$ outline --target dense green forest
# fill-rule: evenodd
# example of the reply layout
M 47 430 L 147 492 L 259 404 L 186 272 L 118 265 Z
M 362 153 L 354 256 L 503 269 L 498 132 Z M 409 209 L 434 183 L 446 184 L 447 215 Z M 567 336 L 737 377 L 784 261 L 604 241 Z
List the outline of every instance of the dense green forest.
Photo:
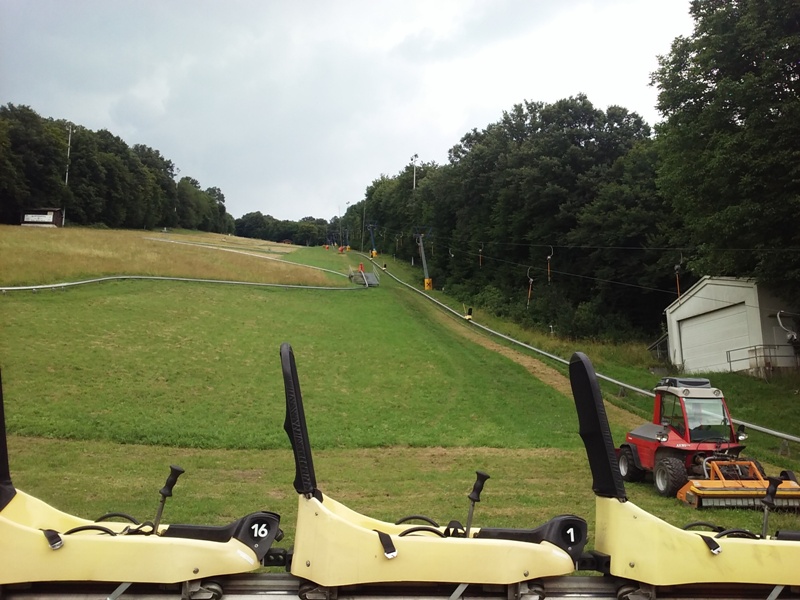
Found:
M 373 229 L 377 251 L 408 259 L 420 256 L 421 241 L 435 288 L 444 287 L 450 294 L 493 309 L 498 314 L 553 327 L 570 335 L 597 335 L 610 329 L 627 336 L 635 329 L 654 331 L 659 313 L 676 297 L 675 265 L 681 262 L 680 244 L 670 235 L 671 225 L 678 227 L 677 219 L 656 189 L 657 152 L 650 128 L 639 116 L 619 107 L 597 110 L 584 95 L 550 104 L 525 102 L 504 113 L 502 119 L 481 131 L 473 130 L 450 150 L 448 165 L 411 164 L 395 177 L 382 177 L 372 183 L 362 204 L 352 207 L 343 218 L 345 225 L 357 224 L 363 212 Z
M 421 239 L 435 287 L 535 326 L 555 328 L 561 335 L 590 336 L 657 334 L 663 309 L 701 275 L 752 277 L 792 303 L 800 287 L 800 60 L 800 4 L 792 0 L 696 0 L 690 4 L 695 26 L 692 36 L 675 38 L 670 53 L 660 57 L 652 78 L 663 120 L 653 131 L 638 115 L 618 106 L 599 111 L 582 95 L 553 103 L 523 102 L 504 112 L 500 120 L 465 135 L 450 151 L 447 165 L 410 162 L 397 175 L 379 177 L 368 187 L 365 199 L 343 215 L 344 228 L 358 231 L 373 224 L 377 250 L 407 259 L 418 256 Z
M 797 227 L 800 185 L 800 5 L 794 0 L 693 0 L 690 10 L 696 26 L 691 36 L 676 38 L 652 75 L 662 120 L 652 128 L 637 114 L 617 105 L 601 111 L 583 94 L 550 103 L 524 101 L 502 112 L 498 121 L 466 133 L 449 151 L 446 165 L 418 161 L 416 155 L 394 175 L 382 175 L 366 186 L 364 198 L 330 221 L 309 216 L 295 223 L 254 212 L 235 220 L 225 211 L 224 196 L 217 187 L 204 190 L 189 176 L 176 181 L 176 167 L 156 150 L 139 144 L 131 147 L 108 131 L 97 132 L 37 115 L 31 108 L 9 104 L 0 108 L 0 222 L 17 222 L 22 207 L 65 206 L 70 223 L 136 228 L 181 227 L 312 245 L 330 243 L 370 249 L 419 264 L 423 250 L 435 288 L 535 327 L 552 328 L 563 336 L 654 336 L 660 331 L 662 310 L 701 275 L 750 276 L 792 302 L 800 285 L 800 234 Z
M 185 176 L 176 181 L 178 171 L 173 163 L 157 150 L 140 144 L 131 147 L 119 137 L 106 130 L 95 131 L 66 121 L 43 118 L 30 107 L 10 104 L 0 107 L 0 223 L 19 223 L 22 209 L 42 207 L 64 207 L 68 222 L 77 225 L 104 225 L 111 228 L 129 228 L 180 227 L 220 233 L 232 233 L 235 227 L 233 217 L 226 212 L 224 194 L 214 186 L 203 191 L 195 179 Z

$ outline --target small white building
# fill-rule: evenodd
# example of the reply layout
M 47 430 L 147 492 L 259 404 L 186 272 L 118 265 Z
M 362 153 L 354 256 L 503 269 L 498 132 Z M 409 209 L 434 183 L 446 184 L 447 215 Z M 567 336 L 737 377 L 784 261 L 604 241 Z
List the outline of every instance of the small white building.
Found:
M 781 327 L 777 315 L 779 311 L 796 312 L 794 308 L 760 287 L 752 280 L 727 277 L 715 277 L 705 276 L 666 308 L 670 361 L 686 373 L 730 371 L 748 371 L 761 376 L 776 369 L 793 369 L 798 367 L 798 357 L 785 329 Z M 782 315 L 781 322 L 786 329 L 795 330 L 794 319 Z
M 64 217 L 65 209 L 56 207 L 54 208 L 34 208 L 24 210 L 21 215 L 20 224 L 24 226 L 45 227 L 62 227 L 64 224 Z

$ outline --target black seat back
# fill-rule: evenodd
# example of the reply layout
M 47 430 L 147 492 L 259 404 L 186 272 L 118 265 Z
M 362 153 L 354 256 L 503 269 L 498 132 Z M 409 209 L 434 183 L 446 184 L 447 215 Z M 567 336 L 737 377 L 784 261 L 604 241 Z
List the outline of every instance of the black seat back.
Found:
M 7 445 L 7 434 L 5 420 L 2 386 L 2 378 L 0 374 L 0 432 L 2 435 L 0 438 L 0 511 L 2 511 L 15 495 L 16 491 L 12 483 L 10 473 L 8 448 Z
M 294 486 L 297 492 L 308 497 L 312 496 L 321 497 L 317 489 L 311 449 L 306 422 L 294 355 L 290 343 L 284 342 L 280 348 L 281 363 L 285 388 L 286 404 L 286 413 L 284 428 L 287 433 L 293 450 L 296 468 Z
M 619 469 L 615 448 L 595 371 L 586 354 L 575 352 L 571 358 L 569 368 L 570 380 L 579 421 L 579 432 L 585 446 L 588 460 L 593 477 L 593 490 L 597 496 L 618 498 L 622 502 L 627 500 L 624 484 Z

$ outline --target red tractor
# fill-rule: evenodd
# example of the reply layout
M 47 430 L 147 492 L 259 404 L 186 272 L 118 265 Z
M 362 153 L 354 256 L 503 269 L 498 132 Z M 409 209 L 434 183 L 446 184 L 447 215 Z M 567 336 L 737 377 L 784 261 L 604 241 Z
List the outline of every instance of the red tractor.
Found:
M 689 477 L 708 478 L 708 460 L 715 459 L 736 460 L 744 447 L 740 442 L 747 438 L 742 425 L 737 431 L 734 427 L 722 391 L 712 388 L 708 379 L 664 377 L 655 388 L 654 412 L 652 422 L 641 426 L 626 434 L 626 439 L 617 452 L 620 472 L 625 481 L 642 481 L 648 472 L 652 472 L 655 488 L 661 496 L 673 497 L 688 482 Z

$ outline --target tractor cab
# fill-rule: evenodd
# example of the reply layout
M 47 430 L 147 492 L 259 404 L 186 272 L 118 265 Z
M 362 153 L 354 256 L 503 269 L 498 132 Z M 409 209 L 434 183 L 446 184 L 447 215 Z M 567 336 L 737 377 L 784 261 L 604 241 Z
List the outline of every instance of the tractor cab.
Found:
M 662 426 L 668 438 L 662 442 L 669 442 L 671 436 L 674 443 L 693 443 L 712 442 L 722 444 L 735 444 L 744 439 L 737 436 L 721 390 L 711 387 L 709 379 L 669 377 L 661 380 L 655 390 L 653 423 Z

